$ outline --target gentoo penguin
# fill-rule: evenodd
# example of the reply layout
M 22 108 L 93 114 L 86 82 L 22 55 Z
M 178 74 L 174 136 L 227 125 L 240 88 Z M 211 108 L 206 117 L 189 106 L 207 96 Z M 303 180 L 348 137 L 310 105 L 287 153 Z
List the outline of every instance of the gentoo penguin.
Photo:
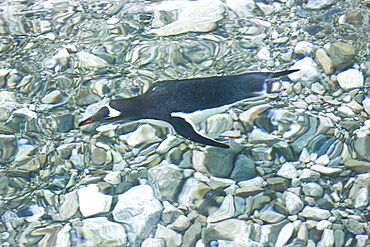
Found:
M 183 114 L 187 114 L 208 109 L 231 105 L 248 98 L 259 97 L 272 92 L 272 84 L 267 81 L 268 79 L 275 78 L 295 72 L 296 70 L 288 70 L 277 72 L 254 72 L 237 75 L 190 79 L 179 80 L 161 81 L 154 83 L 151 88 L 143 94 L 135 97 L 122 99 L 112 100 L 104 106 L 96 113 L 90 117 L 80 122 L 79 126 L 87 125 L 94 122 L 123 120 L 130 121 L 145 119 L 152 119 L 165 121 L 172 125 L 177 134 L 195 142 L 218 147 L 228 148 L 228 145 L 214 140 L 202 135 L 196 131 L 192 122 L 185 118 Z

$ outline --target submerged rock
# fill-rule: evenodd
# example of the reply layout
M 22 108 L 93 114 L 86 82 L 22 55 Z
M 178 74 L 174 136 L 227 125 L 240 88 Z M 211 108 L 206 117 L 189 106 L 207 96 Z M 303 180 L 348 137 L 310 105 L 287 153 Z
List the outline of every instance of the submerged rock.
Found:
M 315 207 L 305 206 L 303 210 L 300 214 L 303 217 L 314 220 L 321 220 L 328 219 L 331 215 L 329 211 L 324 209 L 319 209 L 321 208 Z
M 40 243 L 46 246 L 56 246 L 57 240 L 56 236 L 60 234 L 59 233 L 63 227 L 61 224 L 55 224 L 53 225 L 49 225 L 45 227 L 35 229 L 31 232 L 32 236 L 42 236 L 42 241 L 41 239 Z
M 207 149 L 207 155 L 208 159 L 206 159 L 206 163 L 205 164 L 209 171 L 213 176 L 220 177 L 228 177 L 230 174 L 233 168 L 233 161 L 235 154 L 232 150 L 228 149 L 222 149 L 215 147 L 210 147 L 208 148 Z
M 329 50 L 330 57 L 333 63 L 333 66 L 337 69 L 341 71 L 348 68 L 353 65 L 356 51 L 354 46 L 351 44 L 339 41 L 338 41 L 331 44 Z
M 306 9 L 313 9 L 317 10 L 318 9 L 322 9 L 334 3 L 334 0 L 309 0 L 307 4 L 305 6 Z
M 363 86 L 364 82 L 364 79 L 362 74 L 359 70 L 355 69 L 349 69 L 347 70 L 342 72 L 337 75 L 339 76 L 337 76 L 340 87 L 347 91 L 355 88 L 359 88 Z
M 247 226 L 245 222 L 246 221 L 234 219 L 228 219 L 220 222 L 208 224 L 206 228 L 202 230 L 202 239 L 205 243 L 209 243 L 213 240 L 218 240 L 222 239 L 227 240 L 233 240 L 246 238 L 247 232 Z
M 359 139 L 355 140 L 354 147 L 357 153 L 357 154 L 361 160 L 363 160 L 370 161 L 370 153 L 369 153 L 367 148 L 370 144 L 370 136 L 368 135 L 366 135 L 366 136 L 358 138 Z
M 319 197 L 323 195 L 323 188 L 318 184 L 314 182 L 311 182 L 304 184 L 302 188 L 304 194 L 307 196 Z
M 182 247 L 191 247 L 196 246 L 196 242 L 200 237 L 202 228 L 201 227 L 201 223 L 199 222 L 195 222 L 194 224 L 190 226 L 190 227 L 185 233 L 183 236 L 183 243 Z
M 98 217 L 94 218 L 90 218 L 82 220 L 83 226 L 82 224 L 81 230 L 85 240 L 84 244 L 88 246 L 95 246 L 99 245 L 104 246 L 123 246 L 127 244 L 127 237 L 125 229 L 121 224 L 114 222 L 109 221 L 106 217 Z
M 179 215 L 175 221 L 172 224 L 168 225 L 168 228 L 179 232 L 182 232 L 188 229 L 191 224 L 189 218 L 183 215 Z
M 283 164 L 282 165 L 278 172 L 277 171 L 277 175 L 288 179 L 292 179 L 298 177 L 298 172 L 294 164 L 287 162 Z
M 207 221 L 208 223 L 216 222 L 230 218 L 234 216 L 235 212 L 234 199 L 232 195 L 227 195 L 221 205 L 219 209 L 214 212 L 210 215 L 208 216 Z
M 165 23 L 165 25 L 161 27 L 150 30 L 150 33 L 154 33 L 160 36 L 164 36 L 175 35 L 183 33 L 192 32 L 207 32 L 213 30 L 217 25 L 217 21 L 221 20 L 224 16 L 224 12 L 225 10 L 222 2 L 218 0 L 204 0 L 202 1 L 194 1 L 182 2 L 180 1 L 164 2 L 158 5 L 155 5 L 151 8 L 155 11 L 170 11 L 177 10 L 179 13 L 175 20 L 169 23 Z
M 169 224 L 167 223 L 172 223 L 178 218 L 182 215 L 183 215 L 183 212 L 179 209 L 175 207 L 170 203 L 168 201 L 164 201 L 163 203 L 164 209 L 161 216 L 161 221 L 162 219 L 164 223 Z
M 14 160 L 18 151 L 19 145 L 18 140 L 15 135 L 9 134 L 0 134 L 0 163 L 3 164 L 9 163 Z
M 286 245 L 288 241 L 291 237 L 293 233 L 294 229 L 294 225 L 293 223 L 289 223 L 284 226 L 279 234 L 277 239 L 276 242 L 275 246 L 277 247 L 281 247 L 286 246 Z
M 127 233 L 132 235 L 129 240 L 132 245 L 135 246 L 140 245 L 142 241 L 148 237 L 150 233 L 154 230 L 160 218 L 163 208 L 162 204 L 154 197 L 154 193 L 152 188 L 148 185 L 139 185 L 137 186 L 131 187 L 128 191 L 118 196 L 118 201 L 112 212 L 114 220 L 125 224 L 129 226 L 131 230 Z
M 83 68 L 92 70 L 107 67 L 108 65 L 108 64 L 105 60 L 87 52 L 81 51 L 82 52 L 78 52 L 77 55 L 79 60 L 79 64 L 78 65 Z
M 161 164 L 154 167 L 148 170 L 148 178 L 149 182 L 153 188 L 156 197 L 162 201 L 167 200 L 171 202 L 174 201 L 175 197 L 177 194 L 180 187 L 179 187 L 182 181 L 183 177 L 182 170 L 175 165 L 171 164 L 167 164 L 166 162 L 162 162 Z
M 261 212 L 261 214 L 259 218 L 264 221 L 268 223 L 276 223 L 280 222 L 286 218 L 286 216 L 278 212 L 272 207 L 270 206 Z
M 62 220 L 66 220 L 72 217 L 77 211 L 79 207 L 79 205 L 77 191 L 73 191 L 64 195 L 64 201 L 59 208 L 59 216 L 61 219 Z
M 181 234 L 178 233 L 173 230 L 166 228 L 161 225 L 158 224 L 157 230 L 155 236 L 158 239 L 163 239 L 165 243 L 166 246 L 172 246 L 176 247 L 181 245 L 182 241 L 182 237 Z
M 268 186 L 271 190 L 280 191 L 285 191 L 290 185 L 290 181 L 284 178 L 278 177 L 271 177 L 273 178 L 268 178 L 267 181 Z
M 134 131 L 126 135 L 123 135 L 119 138 L 125 139 L 128 145 L 135 147 L 148 142 L 150 143 L 157 142 L 161 139 L 157 137 L 157 135 L 156 131 L 151 125 L 147 124 L 142 124 Z
M 314 48 L 313 44 L 309 42 L 305 41 L 299 41 L 294 48 L 294 52 L 295 54 L 306 55 L 311 55 L 312 52 Z
M 220 135 L 222 133 L 232 128 L 232 119 L 229 114 L 222 113 L 224 114 L 217 114 L 207 118 L 206 123 L 206 131 L 207 135 L 216 137 Z
M 242 154 L 238 154 L 240 155 L 237 155 L 234 167 L 230 176 L 230 178 L 237 182 L 254 178 L 256 175 L 255 165 L 253 160 Z
M 240 17 L 253 17 L 254 15 L 253 10 L 255 7 L 255 2 L 252 0 L 226 0 L 226 5 L 230 8 Z
M 148 238 L 146 239 L 142 242 L 141 247 L 165 247 L 165 243 L 164 239 L 158 238 Z
M 352 160 L 348 160 L 344 163 L 347 168 L 349 168 L 357 173 L 365 173 L 370 171 L 370 162 L 357 160 L 350 159 Z
M 320 66 L 323 70 L 326 75 L 330 75 L 333 74 L 334 70 L 333 63 L 332 61 L 324 49 L 320 48 L 321 49 L 316 50 L 315 55 L 315 60 Z
M 363 224 L 354 219 L 351 219 L 351 218 L 347 220 L 343 220 L 344 222 L 344 224 L 343 224 L 348 231 L 354 234 L 363 234 L 364 232 L 364 228 Z
M 312 83 L 313 83 L 321 78 L 321 73 L 319 67 L 311 57 L 304 57 L 304 58 L 296 62 L 291 69 L 300 69 L 300 70 L 287 76 L 294 82 L 299 82 L 306 86 L 310 87 Z
M 199 181 L 193 177 L 191 177 L 186 180 L 185 181 L 182 187 L 178 197 L 178 203 L 186 206 L 190 206 L 194 201 L 198 200 L 200 195 L 199 195 L 201 191 L 207 192 L 211 190 L 211 188 L 205 184 Z
M 287 209 L 290 214 L 296 214 L 302 210 L 304 205 L 300 197 L 292 192 L 286 191 L 285 193 L 284 191 L 285 198 L 285 202 Z
M 318 247 L 325 246 L 333 246 L 335 241 L 334 240 L 334 231 L 331 229 L 324 229 L 323 233 L 320 240 L 317 245 Z
M 99 189 L 98 185 L 94 184 L 89 184 L 89 185 L 85 187 L 78 190 L 78 193 L 77 191 L 80 206 L 80 210 L 82 214 L 86 217 L 97 214 L 107 212 L 109 211 L 111 206 L 112 200 L 112 196 L 108 195 L 106 195 L 100 192 Z

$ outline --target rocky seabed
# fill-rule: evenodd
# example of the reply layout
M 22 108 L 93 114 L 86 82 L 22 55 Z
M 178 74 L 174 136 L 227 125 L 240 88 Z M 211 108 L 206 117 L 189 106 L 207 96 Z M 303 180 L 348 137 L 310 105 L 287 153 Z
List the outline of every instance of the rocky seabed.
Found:
M 370 226 L 369 190 L 370 186 L 370 117 L 369 1 L 297 0 L 267 1 L 240 0 L 158 1 L 104 1 L 3 1 L 0 5 L 0 135 L 0 225 L 2 246 L 68 246 L 195 247 L 309 246 L 316 247 L 369 246 Z M 281 80 L 282 92 L 254 102 L 242 102 L 219 114 L 208 116 L 195 123 L 200 132 L 230 145 L 229 149 L 200 145 L 184 139 L 162 124 L 149 122 L 116 123 L 76 127 L 79 121 L 91 115 L 111 98 L 131 97 L 144 92 L 156 81 L 245 73 L 249 71 L 275 71 L 285 69 L 301 69 Z

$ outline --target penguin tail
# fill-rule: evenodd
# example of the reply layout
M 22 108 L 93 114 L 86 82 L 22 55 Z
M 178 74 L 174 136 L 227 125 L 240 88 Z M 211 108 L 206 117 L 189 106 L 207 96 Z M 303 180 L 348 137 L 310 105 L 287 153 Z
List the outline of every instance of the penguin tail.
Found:
M 269 73 L 268 79 L 275 78 L 287 75 L 291 73 L 299 71 L 301 69 L 292 69 L 290 70 L 286 70 L 282 71 L 274 72 Z
M 281 82 L 279 79 L 272 79 L 287 75 L 294 72 L 299 71 L 299 69 L 293 69 L 291 70 L 280 71 L 276 72 L 272 72 L 268 74 L 267 83 L 267 88 L 266 92 L 269 93 L 279 93 L 282 91 L 282 87 Z

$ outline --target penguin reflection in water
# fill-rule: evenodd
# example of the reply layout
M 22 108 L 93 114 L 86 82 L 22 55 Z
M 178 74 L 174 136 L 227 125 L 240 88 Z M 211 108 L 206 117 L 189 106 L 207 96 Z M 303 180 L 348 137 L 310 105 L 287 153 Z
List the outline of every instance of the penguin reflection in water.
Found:
M 169 123 L 178 134 L 190 140 L 203 144 L 224 148 L 228 148 L 228 145 L 214 140 L 201 134 L 195 129 L 195 125 L 190 121 L 191 117 L 186 117 L 197 113 L 206 111 L 215 113 L 224 111 L 229 107 L 243 100 L 257 98 L 274 92 L 274 82 L 269 79 L 287 75 L 298 70 L 287 70 L 278 72 L 254 72 L 237 75 L 190 79 L 166 81 L 161 81 L 154 83 L 148 91 L 141 95 L 131 98 L 112 100 L 105 105 L 96 113 L 90 117 L 80 122 L 79 126 L 85 125 L 96 122 L 109 122 L 118 120 L 133 121 L 144 119 L 162 120 Z

